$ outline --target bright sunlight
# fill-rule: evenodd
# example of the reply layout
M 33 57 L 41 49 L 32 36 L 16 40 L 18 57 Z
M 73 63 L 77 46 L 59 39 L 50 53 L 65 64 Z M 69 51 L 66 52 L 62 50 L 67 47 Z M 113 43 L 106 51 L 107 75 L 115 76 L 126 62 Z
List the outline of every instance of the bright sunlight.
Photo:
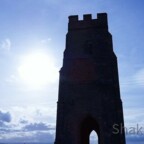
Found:
M 18 69 L 19 74 L 20 78 L 24 83 L 25 84 L 34 88 L 40 87 L 45 85 L 49 83 L 52 83 L 56 81 L 58 77 L 58 70 L 54 64 L 54 62 L 52 58 L 48 54 L 42 53 L 32 53 L 23 57 L 22 63 Z

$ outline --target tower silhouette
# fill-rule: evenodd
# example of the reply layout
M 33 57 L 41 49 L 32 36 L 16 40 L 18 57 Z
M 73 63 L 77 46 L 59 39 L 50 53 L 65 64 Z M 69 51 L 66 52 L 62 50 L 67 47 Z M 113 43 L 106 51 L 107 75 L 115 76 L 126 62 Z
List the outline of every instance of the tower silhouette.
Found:
M 106 12 L 97 14 L 97 19 L 92 19 L 91 15 L 89 14 L 83 16 L 83 20 L 78 20 L 78 16 L 69 16 L 68 32 L 66 36 L 66 48 L 64 52 L 64 56 L 63 65 L 60 71 L 59 89 L 59 93 L 57 111 L 57 118 L 56 135 L 55 144 L 89 144 L 89 135 L 93 130 L 97 133 L 98 137 L 98 144 L 125 144 L 125 135 L 123 127 L 124 125 L 122 104 L 120 96 L 119 82 L 118 75 L 117 59 L 113 49 L 112 41 L 112 37 L 108 30 L 107 16 Z

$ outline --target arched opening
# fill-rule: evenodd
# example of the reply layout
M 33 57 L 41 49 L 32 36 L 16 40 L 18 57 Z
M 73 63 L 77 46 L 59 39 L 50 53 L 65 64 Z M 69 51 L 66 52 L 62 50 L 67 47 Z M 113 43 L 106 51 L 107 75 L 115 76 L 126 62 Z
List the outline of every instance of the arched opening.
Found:
M 88 117 L 82 122 L 81 127 L 81 144 L 100 144 L 100 133 L 99 126 L 97 122 L 94 118 L 90 117 Z M 95 143 L 89 143 L 93 141 L 90 141 L 91 135 L 92 133 L 92 136 L 94 139 L 93 134 L 95 137 Z
M 98 144 L 98 135 L 97 134 L 94 130 L 90 133 L 89 138 L 89 144 Z

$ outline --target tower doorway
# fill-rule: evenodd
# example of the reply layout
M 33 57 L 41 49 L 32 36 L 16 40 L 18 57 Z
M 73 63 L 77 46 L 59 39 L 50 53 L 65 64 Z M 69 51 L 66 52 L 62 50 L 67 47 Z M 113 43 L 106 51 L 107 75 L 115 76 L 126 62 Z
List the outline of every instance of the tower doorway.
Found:
M 81 126 L 81 144 L 100 144 L 100 131 L 99 126 L 95 119 L 94 119 L 91 117 L 87 117 L 83 122 Z

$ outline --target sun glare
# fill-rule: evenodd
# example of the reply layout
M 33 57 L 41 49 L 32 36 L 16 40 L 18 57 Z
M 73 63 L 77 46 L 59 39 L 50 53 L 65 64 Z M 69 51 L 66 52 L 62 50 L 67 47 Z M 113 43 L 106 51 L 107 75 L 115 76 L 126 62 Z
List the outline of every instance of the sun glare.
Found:
M 34 53 L 23 57 L 23 59 L 22 63 L 18 69 L 19 75 L 21 80 L 26 84 L 32 87 L 36 87 L 45 85 L 49 83 L 55 82 L 57 80 L 58 76 L 58 70 L 54 64 L 54 62 L 52 58 L 46 54 L 44 53 Z

